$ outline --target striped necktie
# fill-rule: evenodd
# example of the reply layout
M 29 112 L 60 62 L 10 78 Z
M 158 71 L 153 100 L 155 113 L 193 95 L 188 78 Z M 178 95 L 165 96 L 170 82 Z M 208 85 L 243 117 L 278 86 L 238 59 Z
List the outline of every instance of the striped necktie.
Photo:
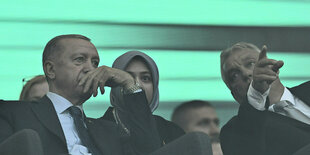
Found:
M 69 112 L 73 118 L 74 119 L 74 123 L 79 136 L 83 144 L 88 148 L 89 152 L 91 152 L 92 155 L 100 155 L 100 154 L 93 143 L 90 137 L 83 118 L 82 112 L 78 107 L 72 106 L 69 109 L 68 107 Z

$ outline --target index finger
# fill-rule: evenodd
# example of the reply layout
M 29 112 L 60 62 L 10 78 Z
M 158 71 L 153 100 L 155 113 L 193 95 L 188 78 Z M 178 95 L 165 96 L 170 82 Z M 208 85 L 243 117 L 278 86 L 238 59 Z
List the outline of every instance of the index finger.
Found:
M 262 58 L 267 58 L 266 52 L 267 54 L 267 48 L 265 44 L 262 48 L 262 49 L 259 55 L 259 60 L 264 59 Z
M 95 70 L 95 69 L 91 71 L 90 70 L 87 74 L 86 72 L 86 76 L 85 74 L 80 80 L 78 84 L 79 85 L 83 85 L 90 76 Z

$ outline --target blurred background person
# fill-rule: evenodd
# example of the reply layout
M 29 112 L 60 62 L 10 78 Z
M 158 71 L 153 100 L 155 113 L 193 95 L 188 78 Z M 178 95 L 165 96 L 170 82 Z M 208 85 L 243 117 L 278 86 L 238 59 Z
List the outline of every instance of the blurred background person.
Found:
M 46 79 L 44 75 L 38 75 L 34 77 L 27 81 L 24 77 L 23 82 L 26 82 L 26 84 L 24 85 L 20 94 L 19 100 L 30 101 L 35 101 L 39 99 L 45 95 L 48 92 L 49 88 Z
M 129 73 L 135 80 L 145 92 L 146 96 L 151 112 L 155 111 L 159 104 L 159 92 L 158 88 L 159 78 L 159 74 L 157 66 L 153 59 L 147 55 L 141 52 L 137 51 L 129 51 L 122 55 L 117 58 L 114 62 L 112 66 L 114 68 L 120 69 L 125 71 Z M 185 134 L 183 130 L 172 122 L 166 120 L 160 116 L 153 115 L 156 122 L 158 131 L 162 142 L 164 144 L 168 143 Z M 123 102 L 121 99 L 122 90 L 119 88 L 111 88 L 110 99 L 112 105 L 115 106 Z M 109 107 L 103 118 L 115 122 L 117 119 L 117 114 L 114 107 Z
M 176 107 L 172 115 L 172 116 L 171 120 L 185 130 L 185 132 L 193 132 L 198 131 L 203 132 L 209 135 L 211 139 L 213 154 L 216 155 L 221 155 L 222 153 L 219 141 L 219 135 L 220 131 L 219 126 L 219 119 L 214 108 L 209 102 L 201 100 L 193 100 L 191 101 L 185 102 Z

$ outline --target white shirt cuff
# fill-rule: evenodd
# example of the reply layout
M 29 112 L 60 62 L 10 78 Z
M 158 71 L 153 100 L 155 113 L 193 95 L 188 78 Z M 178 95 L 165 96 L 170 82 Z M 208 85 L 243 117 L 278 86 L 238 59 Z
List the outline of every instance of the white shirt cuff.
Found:
M 265 93 L 262 94 L 258 91 L 253 88 L 252 83 L 251 81 L 247 94 L 247 97 L 249 104 L 253 106 L 256 109 L 261 111 L 265 110 L 266 99 L 269 94 L 270 90 L 270 85 L 268 89 Z

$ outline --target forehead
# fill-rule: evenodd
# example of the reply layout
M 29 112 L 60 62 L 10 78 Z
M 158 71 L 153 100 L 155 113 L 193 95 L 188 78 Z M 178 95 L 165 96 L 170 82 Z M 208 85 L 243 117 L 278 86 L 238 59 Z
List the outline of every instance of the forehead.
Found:
M 259 55 L 259 52 L 249 49 L 241 49 L 243 50 L 233 51 L 232 51 L 223 64 L 223 71 L 225 72 L 229 71 L 229 70 L 237 65 L 241 65 L 245 62 L 252 59 L 257 60 Z
M 66 39 L 61 39 L 59 42 L 59 47 L 60 45 L 63 50 L 62 54 L 63 53 L 69 54 L 79 54 L 77 53 L 85 54 L 89 54 L 94 56 L 98 56 L 98 53 L 94 45 L 90 42 L 86 40 L 75 38 L 64 38 Z
M 128 64 L 125 70 L 129 72 L 150 72 L 150 71 L 146 63 L 146 62 L 139 58 L 137 59 L 135 58 L 131 60 Z
M 203 118 L 208 118 L 212 119 L 213 118 L 217 118 L 216 112 L 215 112 L 214 108 L 210 107 L 201 107 L 199 108 L 192 108 L 187 110 L 188 119 L 189 118 L 191 118 L 194 122 L 194 120 L 198 120 L 197 121 Z

